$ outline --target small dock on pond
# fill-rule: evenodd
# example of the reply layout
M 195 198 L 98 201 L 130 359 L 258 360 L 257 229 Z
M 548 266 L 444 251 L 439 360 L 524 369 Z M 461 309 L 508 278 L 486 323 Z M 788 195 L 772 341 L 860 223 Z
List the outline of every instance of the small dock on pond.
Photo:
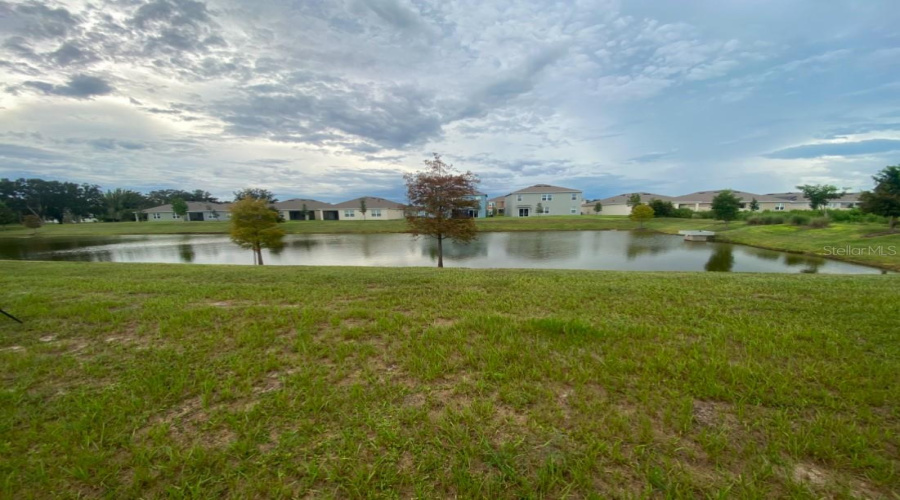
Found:
M 712 231 L 694 230 L 682 230 L 678 233 L 684 236 L 684 241 L 703 241 L 701 242 L 713 241 L 716 233 Z

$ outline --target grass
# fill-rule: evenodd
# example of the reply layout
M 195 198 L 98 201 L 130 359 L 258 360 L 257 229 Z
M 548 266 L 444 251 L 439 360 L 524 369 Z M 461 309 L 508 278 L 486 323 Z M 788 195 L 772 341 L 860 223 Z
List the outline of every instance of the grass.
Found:
M 749 226 L 742 222 L 732 222 L 726 227 L 722 222 L 706 219 L 688 219 L 660 218 L 644 223 L 648 230 L 674 234 L 681 230 L 710 230 L 718 232 L 718 240 L 791 252 L 824 256 L 826 246 L 867 248 L 871 246 L 881 246 L 884 250 L 883 254 L 871 253 L 856 255 L 832 256 L 838 259 L 900 271 L 900 233 L 886 235 L 886 225 L 866 223 L 833 223 L 830 227 L 817 229 L 787 225 Z M 192 233 L 201 234 L 228 233 L 228 222 L 127 222 L 84 224 L 46 225 L 37 232 L 42 236 L 96 236 L 134 234 L 169 234 Z M 476 220 L 480 231 L 552 231 L 575 230 L 633 230 L 638 225 L 623 216 L 543 216 L 524 218 L 500 217 Z M 296 221 L 284 223 L 281 227 L 289 234 L 342 233 L 399 233 L 408 231 L 404 220 L 385 221 Z M 33 230 L 15 226 L 0 230 L 0 237 L 31 237 Z M 895 249 L 892 256 L 889 248 Z
M 0 374 L 4 383 L 0 405 L 0 497 L 393 497 L 626 497 L 803 498 L 896 497 L 900 483 L 900 335 L 897 326 L 900 276 L 851 276 L 358 268 L 272 268 L 92 263 L 0 262 L 0 305 L 26 322 L 0 321 Z

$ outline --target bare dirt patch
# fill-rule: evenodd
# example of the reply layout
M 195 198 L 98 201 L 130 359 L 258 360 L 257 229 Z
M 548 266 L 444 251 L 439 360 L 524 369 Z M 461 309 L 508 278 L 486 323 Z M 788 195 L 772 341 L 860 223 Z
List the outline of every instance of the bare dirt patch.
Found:
M 433 322 L 433 326 L 441 328 L 447 328 L 451 327 L 456 324 L 456 320 L 444 318 L 436 318 Z
M 24 351 L 24 347 L 16 345 L 12 346 L 0 349 L 0 352 L 20 352 Z
M 721 402 L 696 400 L 693 403 L 693 419 L 699 424 L 706 427 L 731 426 L 735 424 L 733 412 L 730 404 Z

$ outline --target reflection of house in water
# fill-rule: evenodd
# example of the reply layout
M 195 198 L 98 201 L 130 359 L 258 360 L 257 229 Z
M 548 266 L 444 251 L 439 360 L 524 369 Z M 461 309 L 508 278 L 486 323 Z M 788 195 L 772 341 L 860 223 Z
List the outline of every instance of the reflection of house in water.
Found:
M 576 257 L 580 251 L 577 242 L 578 233 L 574 232 L 530 232 L 528 233 L 519 233 L 512 237 L 506 236 L 505 248 L 508 255 L 528 260 L 545 261 L 552 258 L 554 259 Z
M 480 238 L 467 243 L 458 243 L 451 240 L 445 240 L 443 248 L 444 258 L 456 261 L 463 261 L 479 257 L 484 257 L 488 255 L 488 243 Z M 421 249 L 421 254 L 430 258 L 431 260 L 436 261 L 438 257 L 437 242 L 435 238 L 428 238 L 423 241 Z
M 627 232 L 628 240 L 625 253 L 628 260 L 633 260 L 642 255 L 656 255 L 670 251 L 680 246 L 681 242 L 668 237 L 668 235 L 660 235 L 651 233 L 637 232 Z

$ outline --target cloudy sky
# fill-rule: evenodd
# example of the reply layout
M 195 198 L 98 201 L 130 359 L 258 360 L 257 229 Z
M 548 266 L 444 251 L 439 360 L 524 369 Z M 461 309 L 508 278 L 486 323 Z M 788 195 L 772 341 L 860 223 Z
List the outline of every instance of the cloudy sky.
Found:
M 282 199 L 299 195 L 333 202 L 365 194 L 403 199 L 402 173 L 419 168 L 431 152 L 440 152 L 459 168 L 480 174 L 483 190 L 493 195 L 541 182 L 582 188 L 590 199 L 638 189 L 669 194 L 727 187 L 761 193 L 789 190 L 798 183 L 833 183 L 841 187 L 869 188 L 873 172 L 900 161 L 900 13 L 895 0 L 607 0 L 593 1 L 243 0 L 0 1 L 0 177 L 42 177 L 137 189 L 202 188 L 224 197 L 240 187 L 270 188 Z

